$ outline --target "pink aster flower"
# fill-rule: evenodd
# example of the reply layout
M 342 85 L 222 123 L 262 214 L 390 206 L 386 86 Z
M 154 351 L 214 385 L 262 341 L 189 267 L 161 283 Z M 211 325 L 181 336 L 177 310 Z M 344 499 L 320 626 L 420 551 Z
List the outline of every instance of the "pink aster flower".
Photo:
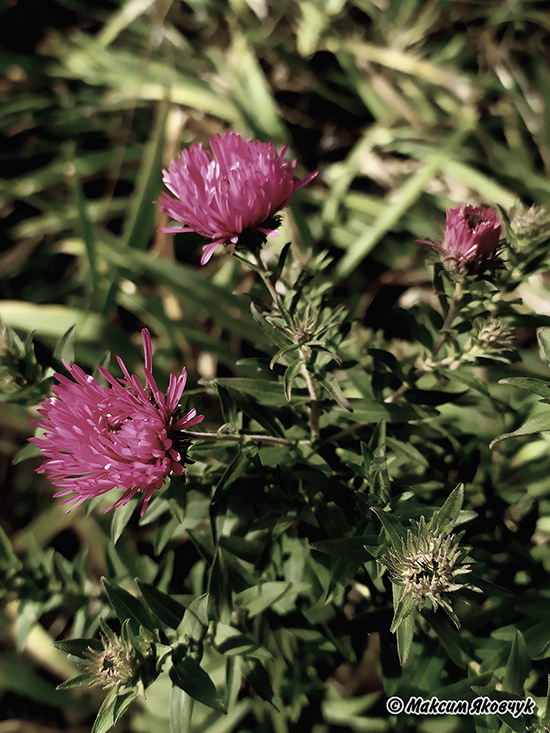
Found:
M 444 234 L 444 241 L 441 246 L 431 241 L 417 240 L 422 243 L 434 246 L 444 258 L 454 260 L 458 268 L 463 267 L 476 271 L 484 268 L 486 264 L 496 256 L 500 241 L 501 225 L 493 210 L 485 207 L 468 205 L 463 209 L 458 205 L 453 209 L 446 209 L 446 227 L 441 227 Z
M 111 386 L 105 387 L 75 364 L 63 363 L 73 379 L 60 374 L 55 375 L 59 383 L 52 388 L 55 396 L 46 400 L 38 411 L 43 418 L 31 422 L 44 430 L 44 436 L 29 439 L 37 444 L 46 460 L 37 471 L 46 473 L 59 490 L 54 497 L 71 495 L 63 504 L 75 501 L 71 511 L 87 499 L 99 496 L 115 488 L 124 489 L 124 495 L 106 510 L 125 505 L 139 491 L 145 491 L 141 515 L 145 514 L 154 490 L 161 487 L 165 478 L 171 472 L 183 476 L 185 452 L 189 444 L 179 432 L 199 423 L 205 418 L 193 409 L 179 418 L 176 413 L 186 382 L 186 369 L 177 377 L 171 373 L 167 395 L 160 391 L 152 375 L 152 351 L 151 338 L 147 329 L 142 330 L 145 361 L 145 388 L 136 375 L 130 375 L 122 359 L 116 357 L 125 378 L 117 379 L 101 366 L 97 368 Z
M 200 144 L 194 144 L 177 158 L 163 174 L 163 182 L 176 199 L 163 192 L 159 209 L 184 225 L 179 227 L 160 228 L 160 232 L 195 232 L 213 241 L 204 245 L 201 265 L 207 264 L 218 245 L 245 243 L 260 244 L 268 235 L 277 236 L 276 228 L 279 224 L 276 214 L 288 205 L 292 193 L 311 181 L 318 173 L 313 173 L 304 179 L 294 180 L 295 160 L 290 164 L 283 161 L 287 146 L 276 152 L 273 144 L 250 140 L 246 142 L 234 131 L 209 139 L 212 155 Z

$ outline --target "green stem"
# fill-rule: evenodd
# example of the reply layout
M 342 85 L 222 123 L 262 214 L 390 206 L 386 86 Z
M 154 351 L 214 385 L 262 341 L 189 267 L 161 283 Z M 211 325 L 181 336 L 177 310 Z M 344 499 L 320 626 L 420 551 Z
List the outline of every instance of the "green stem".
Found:
M 464 282 L 461 280 L 455 283 L 455 290 L 448 313 L 442 326 L 438 340 L 432 350 L 431 355 L 431 359 L 434 359 L 442 346 L 447 336 L 447 334 L 462 305 L 464 286 Z
M 280 298 L 265 266 L 258 251 L 254 251 L 253 256 L 258 269 L 258 271 L 263 281 L 271 296 L 273 307 L 278 310 L 281 310 L 280 305 Z
M 257 442 L 281 445 L 287 446 L 306 445 L 310 444 L 310 440 L 291 441 L 281 438 L 259 434 L 232 434 L 208 432 L 197 432 L 186 430 L 182 431 L 185 436 L 195 440 L 208 440 L 213 441 L 217 440 L 231 442 L 243 442 L 246 438 Z
M 424 365 L 418 368 L 416 374 L 417 379 L 430 370 L 426 364 L 435 362 L 435 358 L 446 340 L 449 331 L 463 303 L 464 287 L 464 281 L 460 280 L 455 283 L 455 289 L 448 313 L 440 330 L 440 335 L 430 354 Z M 409 390 L 411 385 L 407 383 L 403 383 L 395 392 L 384 400 L 385 403 L 393 403 Z
M 314 439 L 320 436 L 319 419 L 319 398 L 316 386 L 312 376 L 308 370 L 306 364 L 302 362 L 301 369 L 301 373 L 305 380 L 311 401 L 309 408 L 309 422 L 311 438 Z

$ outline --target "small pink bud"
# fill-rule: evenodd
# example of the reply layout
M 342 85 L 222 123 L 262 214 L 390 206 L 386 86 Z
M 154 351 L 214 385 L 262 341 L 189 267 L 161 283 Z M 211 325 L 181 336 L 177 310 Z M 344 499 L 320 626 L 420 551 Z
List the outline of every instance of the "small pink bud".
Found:
M 444 234 L 444 243 L 440 245 L 431 241 L 419 240 L 419 242 L 433 246 L 441 255 L 444 260 L 453 260 L 456 267 L 479 272 L 496 256 L 500 242 L 501 224 L 491 208 L 468 205 L 463 209 L 458 205 L 453 209 L 447 209 L 446 216 L 446 227 L 441 226 Z

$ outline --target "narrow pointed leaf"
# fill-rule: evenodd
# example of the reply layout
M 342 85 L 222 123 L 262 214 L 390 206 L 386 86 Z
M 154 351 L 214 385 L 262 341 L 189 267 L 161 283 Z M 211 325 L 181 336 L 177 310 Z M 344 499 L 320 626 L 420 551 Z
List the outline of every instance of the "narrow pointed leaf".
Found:
M 192 697 L 180 687 L 176 684 L 173 684 L 170 692 L 170 717 L 171 733 L 180 733 L 183 731 L 191 730 L 191 724 L 194 705 L 194 698 Z
M 277 709 L 273 702 L 273 686 L 266 670 L 262 663 L 257 659 L 246 657 L 242 659 L 242 671 L 246 679 L 257 694 L 264 700 L 271 703 Z
M 193 657 L 187 655 L 181 659 L 175 659 L 174 664 L 169 673 L 172 682 L 193 698 L 207 706 L 224 713 L 226 712 L 225 706 L 211 678 L 208 674 Z
M 441 508 L 434 513 L 428 525 L 428 529 L 433 530 L 438 527 L 440 531 L 444 533 L 450 529 L 456 522 L 463 504 L 464 496 L 464 484 L 458 484 L 448 497 Z
M 158 625 L 153 618 L 150 613 L 141 600 L 132 595 L 127 591 L 111 582 L 107 578 L 103 578 L 103 583 L 110 602 L 114 609 L 120 621 L 130 620 L 134 628 L 134 632 L 137 633 L 140 625 L 150 631 L 155 631 Z
M 162 623 L 173 629 L 177 629 L 183 619 L 186 609 L 185 607 L 170 595 L 160 590 L 151 584 L 137 580 L 137 584 L 142 594 L 144 600 L 147 604 L 149 608 Z
M 53 353 L 54 358 L 60 363 L 63 360 L 70 364 L 74 363 L 75 359 L 75 347 L 76 325 L 72 325 L 59 341 Z
M 282 331 L 278 329 L 265 319 L 253 303 L 251 303 L 251 311 L 254 319 L 261 329 L 268 340 L 281 350 L 293 345 L 293 343 Z
M 527 420 L 521 427 L 510 433 L 507 433 L 497 437 L 490 443 L 489 448 L 493 448 L 494 445 L 505 439 L 535 434 L 539 432 L 550 431 L 550 410 L 541 414 L 537 414 Z

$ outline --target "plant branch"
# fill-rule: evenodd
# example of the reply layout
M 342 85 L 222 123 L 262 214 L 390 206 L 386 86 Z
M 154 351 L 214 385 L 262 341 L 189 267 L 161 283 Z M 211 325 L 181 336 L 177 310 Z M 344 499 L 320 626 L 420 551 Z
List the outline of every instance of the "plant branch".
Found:
M 259 434 L 232 434 L 208 432 L 197 432 L 185 430 L 181 432 L 186 436 L 194 440 L 206 440 L 213 441 L 217 440 L 229 442 L 242 442 L 246 438 L 258 442 L 274 444 L 287 446 L 306 445 L 310 444 L 310 440 L 291 441 L 281 438 Z
M 309 408 L 309 418 L 310 432 L 312 439 L 319 437 L 320 433 L 319 422 L 319 398 L 316 386 L 312 377 L 305 363 L 302 363 L 301 368 L 301 373 L 305 380 L 311 401 Z
M 254 251 L 253 256 L 258 269 L 258 271 L 263 281 L 271 296 L 273 307 L 280 310 L 280 297 L 262 260 L 259 251 Z
M 424 364 L 417 369 L 416 374 L 417 379 L 422 376 L 430 370 L 436 362 L 435 358 L 446 340 L 448 332 L 461 308 L 463 302 L 464 286 L 464 282 L 460 280 L 455 283 L 455 289 L 447 315 L 441 328 L 439 337 Z M 411 385 L 407 383 L 403 383 L 396 391 L 384 400 L 384 402 L 390 404 L 395 402 L 410 389 Z

